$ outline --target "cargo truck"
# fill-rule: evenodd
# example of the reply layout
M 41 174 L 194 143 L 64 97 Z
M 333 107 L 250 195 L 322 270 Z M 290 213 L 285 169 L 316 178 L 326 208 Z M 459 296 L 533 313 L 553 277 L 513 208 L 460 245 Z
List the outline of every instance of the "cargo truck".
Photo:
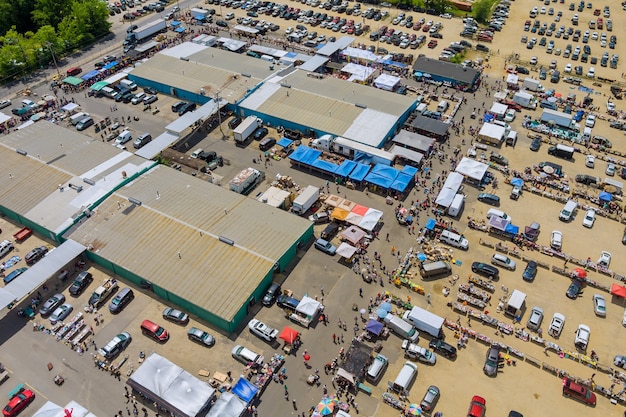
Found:
M 124 43 L 125 45 L 132 44 L 140 43 L 145 41 L 149 39 L 156 34 L 160 32 L 164 32 L 167 28 L 166 21 L 162 19 L 158 19 L 154 21 L 143 26 L 137 28 L 131 31 L 127 34 L 126 39 Z
M 561 144 L 557 144 L 556 146 L 551 146 L 548 150 L 548 154 L 561 158 L 569 160 L 573 159 L 575 151 L 573 147 Z
M 539 80 L 534 79 L 530 78 L 525 78 L 522 86 L 524 89 L 535 92 L 543 92 L 544 88 Z
M 202 22 L 210 20 L 210 11 L 205 9 L 199 8 L 191 8 L 190 10 L 192 19 L 194 19 Z
M 513 102 L 525 108 L 532 109 L 536 109 L 537 105 L 537 102 L 533 94 L 528 93 L 523 91 L 520 91 L 515 93 L 513 97 Z
M 262 126 L 262 120 L 255 116 L 249 116 L 241 122 L 233 131 L 234 139 L 237 145 L 241 145 L 245 143 L 252 135 L 256 130 L 258 128 Z
M 314 149 L 340 154 L 352 159 L 374 164 L 379 163 L 392 166 L 395 160 L 395 155 L 389 152 L 360 143 L 353 140 L 340 137 L 335 137 L 331 135 L 323 135 L 312 142 L 311 147 Z
M 303 215 L 318 201 L 320 192 L 318 187 L 313 186 L 309 185 L 295 198 L 292 204 L 292 212 L 293 212 L 299 215 Z
M 430 312 L 419 307 L 415 306 L 412 310 L 405 312 L 402 319 L 412 324 L 415 328 L 437 338 L 442 336 L 442 329 L 444 322 L 444 318 Z
M 256 169 L 250 167 L 243 170 L 234 178 L 230 181 L 229 186 L 230 190 L 234 191 L 240 194 L 246 195 L 250 193 L 265 177 L 265 173 Z
M 104 280 L 103 284 L 97 288 L 91 296 L 88 302 L 89 305 L 94 308 L 98 308 L 102 306 L 108 299 L 118 288 L 117 279 L 109 278 Z

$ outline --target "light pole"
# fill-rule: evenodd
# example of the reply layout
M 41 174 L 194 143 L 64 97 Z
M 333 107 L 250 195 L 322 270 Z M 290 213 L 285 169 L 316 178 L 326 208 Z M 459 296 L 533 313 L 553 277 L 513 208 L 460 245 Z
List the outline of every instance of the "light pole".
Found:
M 219 95 L 219 91 L 217 91 L 215 96 L 215 100 L 217 105 L 217 111 L 219 128 L 222 135 L 222 140 L 226 140 L 226 136 L 223 130 L 221 116 L 221 104 Z
M 50 50 L 53 61 L 54 64 L 57 72 L 57 74 L 59 77 L 59 79 L 61 75 L 59 70 L 52 46 L 50 42 L 46 42 L 46 45 L 49 49 Z

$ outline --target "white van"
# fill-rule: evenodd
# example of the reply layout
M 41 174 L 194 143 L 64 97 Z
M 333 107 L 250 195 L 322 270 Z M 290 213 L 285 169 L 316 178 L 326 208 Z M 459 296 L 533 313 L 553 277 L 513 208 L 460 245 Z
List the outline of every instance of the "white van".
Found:
M 446 111 L 447 110 L 449 105 L 447 101 L 445 100 L 441 100 L 438 105 L 437 107 L 437 111 L 442 113 Z
M 452 270 L 451 266 L 449 262 L 441 261 L 436 261 L 434 262 L 428 262 L 420 263 L 419 266 L 420 273 L 423 279 L 430 277 L 444 274 L 449 275 Z
M 377 354 L 369 368 L 367 372 L 366 377 L 370 382 L 376 383 L 381 377 L 388 365 L 388 358 L 381 354 Z
M 89 114 L 84 112 L 79 112 L 73 115 L 69 118 L 70 122 L 73 126 L 76 126 L 77 125 L 79 121 L 88 116 L 89 116 Z
M 138 88 L 137 84 L 132 81 L 125 79 L 120 81 L 120 85 L 130 90 L 130 91 L 134 91 Z
M 568 200 L 567 202 L 561 211 L 559 215 L 559 219 L 563 221 L 568 221 L 572 220 L 572 217 L 577 207 L 577 203 L 576 202 L 572 200 Z
M 591 140 L 592 132 L 592 128 L 588 127 L 584 127 L 582 137 L 581 135 L 581 140 L 584 142 L 588 142 Z
M 491 219 L 492 216 L 503 218 L 501 219 L 507 220 L 512 223 L 512 218 L 502 211 L 494 208 L 492 208 L 488 210 L 487 215 L 487 219 Z
M 12 242 L 8 240 L 3 240 L 5 241 L 0 242 L 0 258 L 6 256 L 10 251 L 14 249 L 13 243 Z
M 400 394 L 407 395 L 415 379 L 418 372 L 417 365 L 411 362 L 407 361 L 403 366 L 398 375 L 393 383 L 389 383 L 389 389 Z
M 190 157 L 195 159 L 198 158 L 201 153 L 204 152 L 202 148 L 197 148 L 190 156 Z
M 469 244 L 468 240 L 461 236 L 448 230 L 444 230 L 441 234 L 440 239 L 441 242 L 449 245 L 455 247 L 465 250 L 469 250 Z
M 447 214 L 451 217 L 455 217 L 459 216 L 464 206 L 464 202 L 465 198 L 463 194 L 456 194 L 451 204 L 448 209 Z
M 384 319 L 385 322 L 389 328 L 399 336 L 404 339 L 408 339 L 413 342 L 417 343 L 419 336 L 419 332 L 409 323 L 405 321 L 401 318 L 392 314 L 388 314 Z
M 132 139 L 132 135 L 130 131 L 128 130 L 123 130 L 118 136 L 115 141 L 115 145 L 122 145 L 128 142 Z

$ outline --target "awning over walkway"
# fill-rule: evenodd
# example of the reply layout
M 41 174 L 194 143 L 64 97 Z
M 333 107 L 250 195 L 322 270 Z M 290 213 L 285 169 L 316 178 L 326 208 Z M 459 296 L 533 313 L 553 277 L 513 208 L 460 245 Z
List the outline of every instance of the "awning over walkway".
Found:
M 0 288 L 0 310 L 5 308 L 10 303 L 21 300 L 38 288 L 51 277 L 56 275 L 65 266 L 86 250 L 85 246 L 73 240 L 68 240 L 52 251 L 48 252 L 46 256 L 25 272 L 17 279 L 8 284 L 4 288 Z
M 79 85 L 85 81 L 83 79 L 71 76 L 64 79 L 63 78 L 63 82 L 68 84 L 75 85 L 73 86 Z

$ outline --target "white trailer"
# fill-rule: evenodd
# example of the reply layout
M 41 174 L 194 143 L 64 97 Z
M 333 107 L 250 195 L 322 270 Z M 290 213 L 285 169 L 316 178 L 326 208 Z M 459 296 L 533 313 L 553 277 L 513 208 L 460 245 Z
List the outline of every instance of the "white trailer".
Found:
M 311 185 L 309 185 L 295 198 L 292 204 L 292 212 L 293 212 L 299 215 L 303 215 L 312 207 L 314 203 L 318 201 L 319 197 L 319 188 Z
M 242 144 L 246 142 L 249 137 L 253 134 L 258 127 L 262 126 L 262 120 L 255 116 L 249 116 L 243 120 L 241 124 L 236 127 L 233 131 L 234 139 L 237 144 Z
M 229 186 L 230 190 L 237 192 L 237 193 L 246 195 L 250 193 L 255 186 L 265 178 L 265 173 L 256 169 L 250 167 L 243 170 L 234 178 L 230 181 Z
M 425 332 L 434 337 L 441 337 L 442 329 L 444 322 L 444 318 L 416 306 L 411 310 L 404 313 L 403 319 L 409 322 L 420 331 Z
M 526 294 L 518 290 L 514 290 L 508 300 L 505 307 L 504 314 L 511 317 L 520 317 L 522 312 L 526 297 Z

